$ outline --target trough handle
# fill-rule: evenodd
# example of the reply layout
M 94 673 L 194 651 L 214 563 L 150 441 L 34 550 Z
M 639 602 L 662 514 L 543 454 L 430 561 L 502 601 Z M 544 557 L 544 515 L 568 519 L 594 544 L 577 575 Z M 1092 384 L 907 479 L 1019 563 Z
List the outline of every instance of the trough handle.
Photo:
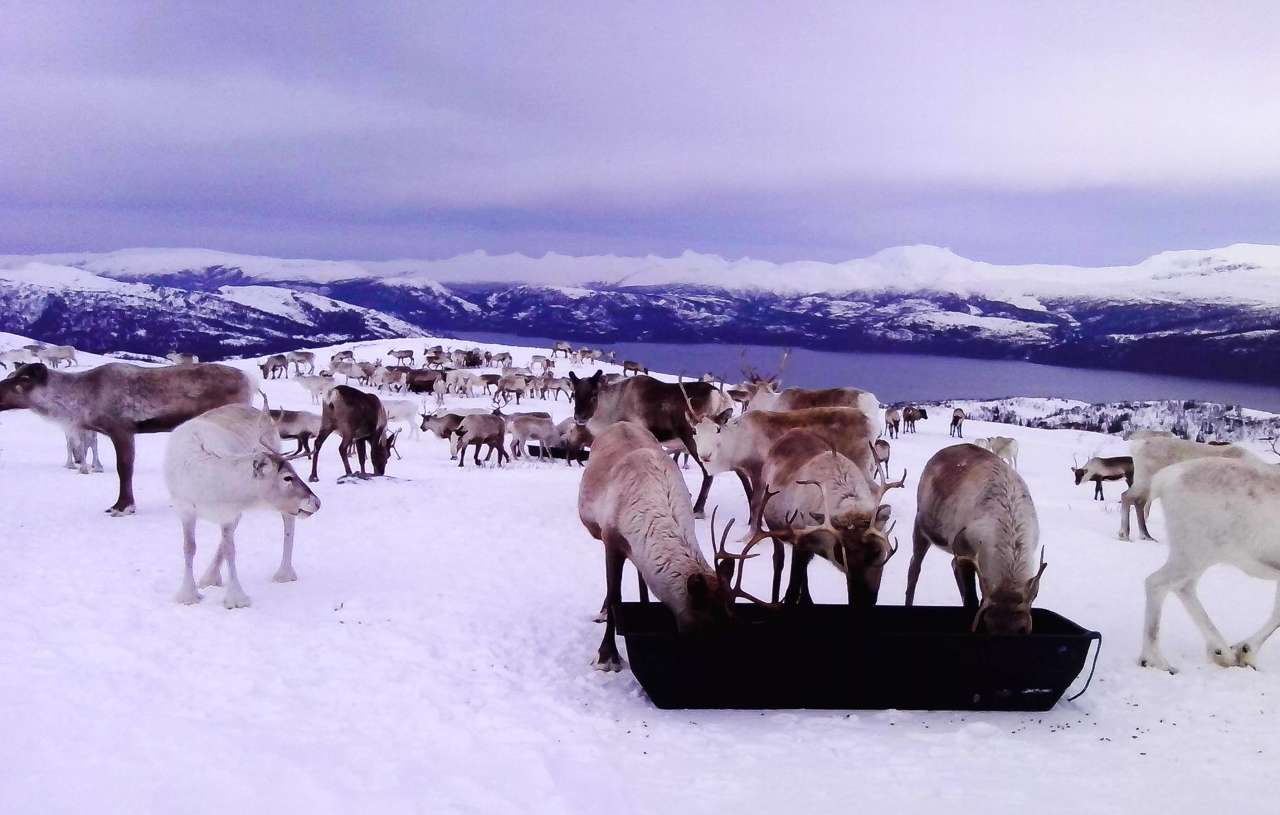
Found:
M 1100 653 L 1102 644 L 1102 634 L 1099 632 L 1090 632 L 1094 635 L 1090 639 L 1096 639 L 1097 643 L 1097 647 L 1094 652 L 1094 658 L 1084 687 L 1077 693 L 1069 697 L 1066 701 L 1070 702 L 1076 700 L 1086 692 L 1091 683 Z

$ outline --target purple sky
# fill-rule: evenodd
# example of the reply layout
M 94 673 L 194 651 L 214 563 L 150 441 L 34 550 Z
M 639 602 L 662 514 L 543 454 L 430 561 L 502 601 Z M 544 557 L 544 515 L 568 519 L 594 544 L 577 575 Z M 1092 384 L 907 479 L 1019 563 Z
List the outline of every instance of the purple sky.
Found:
M 0 4 L 0 253 L 103 249 L 145 245 L 198 246 L 272 255 L 352 258 L 439 257 L 470 250 L 671 255 L 687 248 L 734 257 L 842 260 L 903 243 L 935 243 L 992 262 L 1128 263 L 1160 250 L 1280 240 L 1280 11 L 1274 3 L 978 3 L 723 3 L 355 4 L 360 10 L 334 11 L 322 3 L 192 3 L 10 3 Z

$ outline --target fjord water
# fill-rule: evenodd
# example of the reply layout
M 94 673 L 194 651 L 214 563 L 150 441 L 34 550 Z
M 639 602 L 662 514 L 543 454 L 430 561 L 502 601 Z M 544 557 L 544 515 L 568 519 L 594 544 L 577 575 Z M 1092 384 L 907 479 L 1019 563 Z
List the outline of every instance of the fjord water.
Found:
M 1113 402 L 1131 400 L 1196 399 L 1280 413 L 1280 387 L 1125 371 L 1060 367 L 1020 361 L 869 352 L 829 352 L 795 348 L 786 369 L 785 384 L 806 387 L 827 387 L 840 383 L 871 389 L 882 402 L 1001 398 L 1011 396 L 1056 397 L 1096 402 Z M 770 374 L 778 368 L 783 349 L 775 347 L 701 344 L 625 343 L 588 343 L 618 352 L 618 360 L 631 359 L 656 370 L 686 374 L 694 378 L 707 371 L 733 382 L 740 381 L 744 364 Z M 548 338 L 491 333 L 467 333 L 460 336 L 476 341 L 524 345 L 553 344 Z

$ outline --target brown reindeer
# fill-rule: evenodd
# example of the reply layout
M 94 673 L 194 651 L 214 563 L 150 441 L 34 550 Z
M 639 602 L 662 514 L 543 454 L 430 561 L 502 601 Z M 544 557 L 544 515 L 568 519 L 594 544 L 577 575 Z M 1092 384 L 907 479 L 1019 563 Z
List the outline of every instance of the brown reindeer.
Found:
M 501 468 L 504 457 L 510 461 L 510 457 L 503 448 L 505 440 L 506 424 L 505 418 L 499 415 L 486 415 L 481 414 L 465 416 L 459 427 L 460 439 L 458 445 L 458 468 L 463 467 L 467 445 L 475 445 L 474 462 L 476 466 L 481 466 L 480 451 L 481 446 L 486 446 L 490 449 L 484 461 L 487 463 L 496 450 L 498 457 L 497 466 Z
M 913 405 L 903 408 L 902 414 L 905 432 L 915 434 L 917 431 L 916 425 L 917 421 L 928 420 L 927 410 Z
M 621 374 L 625 377 L 629 374 L 636 376 L 641 374 L 648 375 L 649 369 L 637 362 L 629 360 L 625 360 L 622 366 L 623 370 Z
M 1070 468 L 1073 473 L 1075 485 L 1079 485 L 1085 481 L 1092 481 L 1094 485 L 1094 500 L 1104 501 L 1103 482 L 1124 479 L 1128 487 L 1133 485 L 1134 469 L 1133 458 L 1129 456 L 1109 457 L 1091 457 L 1082 468 L 1075 460 Z
M 208 363 L 157 368 L 146 368 L 124 363 L 109 363 L 78 374 L 52 371 L 41 363 L 25 364 L 0 383 L 0 410 L 29 409 L 55 422 L 103 433 L 114 445 L 120 491 L 116 502 L 106 511 L 115 516 L 134 514 L 135 508 L 132 481 L 135 459 L 135 434 L 169 432 L 178 425 L 213 408 L 228 404 L 249 404 L 252 391 L 248 377 L 242 372 L 229 366 Z
M 345 385 L 340 385 L 329 391 L 323 401 L 320 430 L 315 440 L 309 482 L 318 482 L 318 462 L 322 445 L 329 435 L 336 431 L 342 439 L 338 449 L 347 478 L 353 475 L 348 458 L 352 445 L 356 446 L 360 467 L 359 478 L 368 478 L 366 471 L 366 455 L 370 457 L 375 476 L 385 475 L 386 467 L 400 431 L 388 434 L 386 412 L 377 396 Z
M 575 421 L 588 427 L 596 438 L 610 425 L 619 421 L 633 421 L 643 426 L 661 441 L 680 440 L 689 451 L 697 451 L 693 427 L 699 417 L 698 413 L 713 405 L 720 411 L 718 418 L 728 419 L 722 408 L 724 396 L 707 383 L 668 383 L 646 376 L 638 376 L 607 386 L 603 371 L 597 370 L 592 376 L 583 378 L 571 372 L 570 379 L 574 388 Z M 699 456 L 695 456 L 704 478 L 694 509 L 696 517 L 703 517 L 706 498 L 711 486 L 711 477 Z
M 959 408 L 955 408 L 952 413 L 949 434 L 953 437 L 963 438 L 963 423 L 967 417 L 964 411 Z

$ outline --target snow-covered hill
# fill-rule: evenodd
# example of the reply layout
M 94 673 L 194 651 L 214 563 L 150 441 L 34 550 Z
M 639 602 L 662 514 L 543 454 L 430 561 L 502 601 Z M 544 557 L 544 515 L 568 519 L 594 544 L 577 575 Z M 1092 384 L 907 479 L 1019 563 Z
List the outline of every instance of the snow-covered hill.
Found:
M 591 622 L 604 588 L 602 552 L 576 519 L 578 471 L 559 463 L 456 469 L 442 440 L 404 438 L 386 479 L 339 485 L 334 441 L 321 454 L 320 514 L 297 524 L 297 583 L 270 583 L 279 556 L 280 522 L 270 513 L 247 514 L 238 531 L 238 570 L 253 607 L 227 612 L 215 587 L 197 607 L 173 604 L 183 562 L 179 523 L 167 506 L 160 467 L 165 435 L 139 437 L 136 516 L 110 519 L 100 511 L 114 499 L 113 454 L 104 442 L 106 474 L 83 476 L 64 469 L 60 431 L 26 412 L 6 412 L 0 423 L 0 552 L 11 567 L 0 571 L 0 766 L 6 768 L 0 810 L 16 812 L 152 811 L 465 812 L 844 812 L 852 805 L 874 812 L 933 813 L 963 787 L 990 813 L 1201 813 L 1222 805 L 1222 785 L 1184 766 L 1218 768 L 1225 778 L 1264 778 L 1275 763 L 1280 639 L 1259 653 L 1260 670 L 1224 669 L 1208 663 L 1196 627 L 1171 599 L 1161 635 L 1178 676 L 1138 668 L 1144 578 L 1165 560 L 1162 544 L 1117 542 L 1115 502 L 1093 502 L 1089 485 L 1074 487 L 1066 467 L 1080 451 L 1111 455 L 1127 449 L 1117 436 L 969 422 L 967 435 L 1013 435 L 1021 444 L 1020 467 L 1036 501 L 1049 563 L 1038 602 L 1105 634 L 1097 673 L 1087 695 L 1042 714 L 879 711 L 661 711 L 652 707 L 629 671 L 604 676 L 589 667 L 602 630 Z M 904 548 L 886 567 L 880 603 L 902 603 L 917 476 L 928 457 L 950 442 L 945 421 L 931 421 L 893 443 L 893 469 L 908 468 L 909 487 L 888 494 Z M 1227 566 L 1206 573 L 1198 589 L 1213 618 L 1232 640 L 1254 630 L 1271 611 L 1274 589 Z M 935 551 L 924 562 L 918 602 L 953 606 L 959 599 L 946 557 Z M 737 479 L 722 475 L 712 489 L 711 504 L 742 522 L 747 509 Z M 837 572 L 819 561 L 810 570 L 818 602 L 841 602 L 845 590 Z M 310 410 L 306 392 L 284 379 L 262 383 L 273 405 Z M 1275 810 L 1267 793 L 1233 797 L 1232 810 L 1246 815 Z M 211 558 L 218 530 L 198 526 L 198 569 Z M 767 592 L 767 557 L 747 568 L 746 589 Z M 1018 405 L 1031 416 L 1064 407 L 1031 399 Z M 563 418 L 571 406 L 555 400 L 530 404 Z M 373 358 L 388 346 L 382 342 L 357 347 L 358 357 Z M 1164 535 L 1162 509 L 1155 505 L 1152 532 Z M 512 348 L 518 363 L 546 349 Z M 629 570 L 623 594 L 635 596 Z
M 1020 359 L 1082 367 L 1104 367 L 1269 382 L 1280 378 L 1280 247 L 1242 244 L 1219 249 L 1164 252 L 1131 266 L 1091 268 L 1051 265 L 1002 266 L 970 260 L 935 246 L 899 247 L 845 263 L 738 261 L 689 252 L 675 258 L 582 257 L 469 254 L 441 260 L 331 261 L 280 259 L 192 249 L 149 249 L 0 258 L 0 295 L 45 273 L 52 288 L 99 292 L 86 303 L 61 303 L 51 319 L 0 322 L 0 328 L 38 333 L 52 341 L 74 341 L 68 333 L 87 307 L 114 298 L 147 298 L 146 291 L 206 293 L 228 300 L 226 287 L 266 286 L 320 295 L 354 308 L 378 326 L 363 327 L 359 319 L 317 335 L 313 326 L 277 309 L 274 324 L 261 328 L 263 341 L 291 336 L 293 344 L 377 336 L 394 319 L 419 331 L 483 331 L 557 337 L 586 342 L 652 341 L 786 344 L 826 350 L 877 350 Z M 108 339 L 129 337 L 139 351 L 163 352 L 171 337 L 149 338 L 121 325 Z M 225 336 L 226 348 L 249 347 L 255 328 L 243 322 Z M 186 316 L 200 323 L 208 300 L 191 300 Z M 201 324 L 200 334 L 215 338 L 218 326 Z M 108 280 L 143 288 L 106 289 Z M 229 299 L 248 306 L 245 292 Z

